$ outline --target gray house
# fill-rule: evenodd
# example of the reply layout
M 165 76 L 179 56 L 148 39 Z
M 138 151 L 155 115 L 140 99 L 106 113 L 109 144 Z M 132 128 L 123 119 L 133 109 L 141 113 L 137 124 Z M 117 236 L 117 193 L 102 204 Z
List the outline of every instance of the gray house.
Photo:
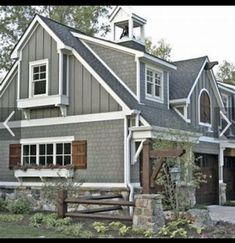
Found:
M 135 189 L 142 190 L 142 162 L 140 158 L 144 140 L 151 138 L 156 138 L 159 134 L 166 139 L 179 130 L 195 143 L 194 152 L 199 159 L 199 165 L 207 176 L 208 183 L 196 192 L 196 200 L 201 203 L 213 204 L 223 203 L 225 199 L 221 189 L 228 178 L 229 189 L 234 192 L 234 185 L 230 182 L 234 177 L 222 172 L 233 163 L 231 157 L 226 157 L 226 153 L 234 156 L 235 143 L 226 135 L 230 131 L 232 118 L 227 112 L 212 70 L 216 62 L 211 62 L 207 56 L 171 63 L 146 53 L 144 45 L 144 27 L 147 20 L 121 7 L 116 7 L 110 16 L 110 21 L 112 32 L 112 41 L 93 37 L 44 17 L 36 15 L 12 52 L 11 57 L 16 61 L 0 85 L 0 185 L 1 189 L 10 188 L 16 190 L 22 186 L 29 188 L 40 188 L 47 179 L 61 177 L 76 183 L 83 181 L 81 188 L 87 189 L 128 191 L 129 200 L 133 199 Z M 225 88 L 220 88 L 223 94 L 234 95 L 235 91 Z

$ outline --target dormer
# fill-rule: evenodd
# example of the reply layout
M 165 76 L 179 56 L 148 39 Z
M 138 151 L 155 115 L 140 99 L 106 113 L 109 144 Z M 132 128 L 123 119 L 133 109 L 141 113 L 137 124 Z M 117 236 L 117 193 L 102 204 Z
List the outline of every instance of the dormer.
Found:
M 110 23 L 111 27 L 111 36 L 112 34 L 111 40 L 114 42 L 119 43 L 126 46 L 138 49 L 142 51 L 145 49 L 145 35 L 144 30 L 146 22 L 146 20 L 133 12 L 130 7 L 123 7 L 119 6 L 114 9 L 109 18 Z

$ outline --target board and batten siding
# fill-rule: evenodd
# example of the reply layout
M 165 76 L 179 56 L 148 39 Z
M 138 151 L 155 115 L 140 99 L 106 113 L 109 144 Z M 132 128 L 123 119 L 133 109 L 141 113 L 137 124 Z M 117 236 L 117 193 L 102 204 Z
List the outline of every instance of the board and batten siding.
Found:
M 67 115 L 74 115 L 87 114 L 107 112 L 118 111 L 122 110 L 119 105 L 111 96 L 87 70 L 74 56 L 70 56 L 69 59 L 69 103 Z
M 125 53 L 111 48 L 99 45 L 86 41 L 86 42 L 93 51 L 110 67 L 125 84 L 129 87 L 131 91 L 136 94 L 136 67 L 135 56 L 130 54 Z
M 188 117 L 191 121 L 191 124 L 206 136 L 216 137 L 218 136 L 217 132 L 219 121 L 219 108 L 218 110 L 219 105 L 216 98 L 214 91 L 211 84 L 212 79 L 211 74 L 207 71 L 204 70 L 199 78 L 198 82 L 195 87 L 190 98 L 190 103 L 188 106 Z M 199 112 L 198 114 L 199 105 L 198 100 L 199 102 L 199 97 L 200 91 L 205 88 L 209 93 L 212 111 L 212 115 L 211 119 L 212 123 L 212 131 L 214 132 L 208 132 L 208 127 L 203 126 L 199 125 Z
M 22 59 L 20 62 L 20 98 L 24 99 L 29 97 L 29 63 L 37 60 L 48 59 L 49 75 L 49 84 L 48 95 L 54 95 L 58 94 L 59 90 L 59 55 L 57 52 L 57 44 L 47 32 L 39 25 L 29 39 L 27 43 L 22 50 Z

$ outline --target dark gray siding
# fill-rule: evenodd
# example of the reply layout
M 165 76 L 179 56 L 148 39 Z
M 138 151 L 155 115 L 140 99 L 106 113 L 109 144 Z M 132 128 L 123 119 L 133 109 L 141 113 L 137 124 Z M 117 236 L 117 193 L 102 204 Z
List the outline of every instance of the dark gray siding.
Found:
M 216 98 L 214 91 L 211 84 L 212 78 L 209 72 L 210 71 L 203 71 L 193 92 L 190 99 L 190 103 L 188 107 L 188 118 L 191 119 L 191 124 L 192 122 L 193 127 L 197 128 L 197 130 L 207 136 L 216 137 L 218 136 L 217 132 L 219 120 L 219 105 Z M 212 113 L 212 131 L 214 132 L 208 132 L 208 127 L 203 126 L 199 125 L 198 103 L 199 94 L 200 92 L 204 87 L 209 93 L 211 101 Z
M 69 87 L 69 100 L 68 115 L 88 114 L 95 113 L 105 112 L 118 111 L 122 109 L 115 100 L 105 90 L 99 83 L 87 70 L 74 56 L 70 56 L 69 61 L 69 71 L 70 75 L 69 82 L 70 80 Z
M 82 180 L 85 182 L 98 182 L 123 183 L 124 177 L 123 175 L 124 171 L 124 164 L 123 160 L 124 156 L 124 148 L 123 143 L 124 137 L 124 122 L 121 118 L 120 120 L 106 121 L 94 122 L 75 124 L 56 125 L 39 127 L 29 127 L 21 129 L 21 138 L 55 137 L 64 136 L 75 136 L 75 139 L 80 140 L 87 140 L 87 169 L 83 170 L 77 169 L 75 181 Z M 8 169 L 9 157 L 9 143 L 18 143 L 18 141 L 8 141 L 0 141 L 0 175 L 1 181 L 15 181 L 13 174 L 13 172 Z M 35 181 L 35 179 L 31 179 L 31 181 Z
M 204 142 L 200 142 L 200 143 L 195 145 L 193 148 L 193 152 L 198 153 L 213 154 L 217 154 L 215 155 L 219 154 L 219 144 L 217 143 Z
M 142 62 L 140 62 L 140 94 L 141 102 L 150 106 L 152 106 L 156 107 L 160 109 L 168 109 L 168 93 L 169 89 L 167 79 L 168 78 L 167 71 L 163 71 L 163 90 L 164 88 L 163 95 L 164 103 L 158 103 L 160 102 L 150 100 L 145 98 L 145 68 L 146 64 Z M 157 65 L 156 68 L 160 69 L 161 70 Z
M 105 62 L 121 79 L 136 95 L 136 64 L 134 55 L 129 54 L 116 50 L 89 42 L 86 43 L 89 44 L 89 45 Z
M 49 89 L 48 91 L 49 95 L 53 95 L 58 94 L 59 80 L 59 56 L 57 52 L 57 44 L 47 32 L 39 25 L 34 32 L 25 46 L 22 51 L 22 59 L 20 63 L 20 98 L 25 99 L 23 98 L 28 98 L 29 92 L 29 62 L 44 59 L 48 59 L 49 63 Z

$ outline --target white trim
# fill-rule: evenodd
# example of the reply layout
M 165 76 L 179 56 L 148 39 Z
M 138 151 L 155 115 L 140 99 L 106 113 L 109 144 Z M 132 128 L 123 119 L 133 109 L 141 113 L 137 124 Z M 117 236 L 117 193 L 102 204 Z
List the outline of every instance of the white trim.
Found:
M 223 96 L 225 98 L 227 102 L 227 106 L 225 107 L 224 105 L 224 108 L 227 108 L 227 112 L 229 108 L 229 95 L 224 93 L 221 93 L 221 97 L 223 102 Z
M 67 85 L 67 93 L 66 91 L 67 97 L 69 97 L 69 87 L 70 79 L 69 81 L 70 75 L 69 77 L 70 69 L 70 62 L 69 64 L 70 58 L 68 54 L 67 56 L 67 68 L 66 66 L 67 70 L 67 78 L 66 76 L 67 81 L 66 79 Z
M 0 84 L 0 92 L 2 92 L 3 88 L 11 76 L 14 72 L 19 62 L 17 61 L 10 70 Z
M 179 106 L 174 106 L 173 108 L 175 111 L 185 122 L 190 123 L 191 121 L 191 120 L 187 118 L 187 113 L 186 106 L 182 106 L 184 110 L 184 115 L 181 113 L 180 112 L 177 108 Z
M 8 122 L 9 128 L 24 127 L 45 126 L 56 125 L 79 123 L 80 123 L 103 121 L 115 120 L 124 119 L 125 114 L 122 110 L 117 112 L 97 113 L 91 114 L 79 115 L 63 117 L 56 117 L 48 118 L 36 119 Z M 0 124 L 0 129 L 6 129 L 1 123 Z
M 140 114 L 140 122 L 145 126 L 150 126 L 150 125 Z
M 80 33 L 74 32 L 71 31 L 71 34 L 75 37 L 89 41 L 94 42 L 97 44 L 103 45 L 108 47 L 122 51 L 131 54 L 143 56 L 143 52 L 139 51 L 126 47 L 113 43 L 110 42 L 104 39 L 105 40 L 103 40 L 96 38 L 85 35 Z
M 56 106 L 63 105 L 67 105 L 69 104 L 69 100 L 67 96 L 61 95 L 52 95 L 48 96 L 37 96 L 30 98 L 17 100 L 17 108 L 22 109 L 26 108 L 30 108 L 44 106 L 48 106 L 52 105 Z
M 225 91 L 229 92 L 233 94 L 235 94 L 235 90 L 232 88 L 228 87 L 224 87 L 223 84 L 217 82 L 219 89 L 221 89 Z
M 221 110 L 220 113 L 220 114 L 224 119 L 227 123 L 227 125 L 219 135 L 219 137 L 223 136 L 223 135 L 226 131 L 231 125 L 232 124 L 229 120 L 224 114 Z
M 78 52 L 73 49 L 72 51 L 74 55 L 81 63 L 96 79 L 102 86 L 120 105 L 123 109 L 125 111 L 130 112 L 130 110 L 129 108 L 122 100 L 109 86 L 96 72 L 80 55 Z
M 2 91 L 2 93 L 0 89 L 0 98 L 1 98 L 7 89 L 9 85 L 10 85 L 12 81 L 15 77 L 17 73 L 15 73 L 9 81 L 7 85 L 6 83 L 6 85 Z
M 12 57 L 13 59 L 18 57 L 18 50 L 19 48 L 23 43 L 26 39 L 31 30 L 33 32 L 36 30 L 34 29 L 33 29 L 36 22 L 38 22 L 49 34 L 52 38 L 56 41 L 59 48 L 66 48 L 66 46 L 64 44 L 58 37 L 43 21 L 37 14 L 31 23 L 22 37 L 15 47 L 11 55 L 11 59 Z
M 18 66 L 17 81 L 17 100 L 20 99 L 20 63 L 19 61 Z
M 207 89 L 206 88 L 202 88 L 204 89 L 201 89 L 199 94 L 198 97 L 198 124 L 204 126 L 208 127 L 212 127 L 213 116 L 211 115 L 213 115 L 212 112 L 212 100 L 210 95 Z M 200 101 L 201 95 L 204 91 L 206 92 L 209 98 L 210 104 L 210 122 L 212 123 L 205 123 L 201 122 L 200 111 L 201 107 L 200 109 L 200 103 L 201 103 Z
M 161 103 L 164 103 L 164 72 L 161 70 L 157 68 L 152 66 L 153 65 L 146 64 L 145 67 L 145 99 L 146 99 L 154 101 Z M 148 94 L 147 91 L 147 72 L 148 70 L 153 72 L 153 77 L 152 75 L 153 81 L 153 91 L 155 94 L 155 73 L 157 73 L 161 75 L 160 86 L 160 97 L 153 95 Z
M 141 94 L 140 79 L 140 61 L 138 57 L 135 58 L 136 66 L 136 89 L 137 99 L 140 103 L 141 95 L 139 94 Z
M 88 46 L 88 44 L 86 44 L 82 39 L 81 41 L 92 54 L 106 67 L 119 82 L 123 85 L 134 98 L 138 101 L 138 99 L 136 95 L 126 84 L 122 79 L 121 81 L 121 78 L 109 67 L 99 55 Z
M 207 57 L 203 64 L 197 76 L 196 80 L 195 80 L 193 85 L 187 97 L 188 104 L 190 102 L 190 98 L 193 92 L 193 91 L 197 84 L 202 73 L 207 62 L 209 61 Z
M 67 142 L 71 142 L 75 140 L 75 137 L 73 136 L 65 136 L 61 137 L 46 137 L 32 138 L 28 138 L 20 139 L 20 144 L 38 144 L 53 143 L 57 143 L 61 142 L 62 143 Z
M 59 71 L 58 69 L 59 73 L 59 95 L 62 95 L 63 81 L 63 54 L 61 50 L 61 49 L 58 50 L 59 58 Z
M 48 81 L 49 75 L 49 63 L 48 59 L 41 59 L 43 60 L 38 60 L 29 62 L 29 92 L 28 96 L 29 98 L 36 97 L 48 96 L 49 84 L 49 79 Z M 42 65 L 46 65 L 46 93 L 44 94 L 37 95 L 33 94 L 33 89 L 32 91 L 33 83 L 33 71 L 32 71 L 34 66 L 40 66 Z
M 169 88 L 170 90 L 169 85 L 169 72 L 167 72 L 167 106 L 169 111 L 170 107 L 170 101 L 169 94 L 170 96 L 170 92 Z
M 219 143 L 221 142 L 217 139 L 213 137 L 203 136 L 202 135 L 199 139 L 199 141 L 204 142 L 215 143 Z
M 172 99 L 170 100 L 170 104 L 175 105 L 173 104 L 178 104 L 176 105 L 180 104 L 178 105 L 183 104 L 187 104 L 188 100 L 183 98 L 181 99 Z

